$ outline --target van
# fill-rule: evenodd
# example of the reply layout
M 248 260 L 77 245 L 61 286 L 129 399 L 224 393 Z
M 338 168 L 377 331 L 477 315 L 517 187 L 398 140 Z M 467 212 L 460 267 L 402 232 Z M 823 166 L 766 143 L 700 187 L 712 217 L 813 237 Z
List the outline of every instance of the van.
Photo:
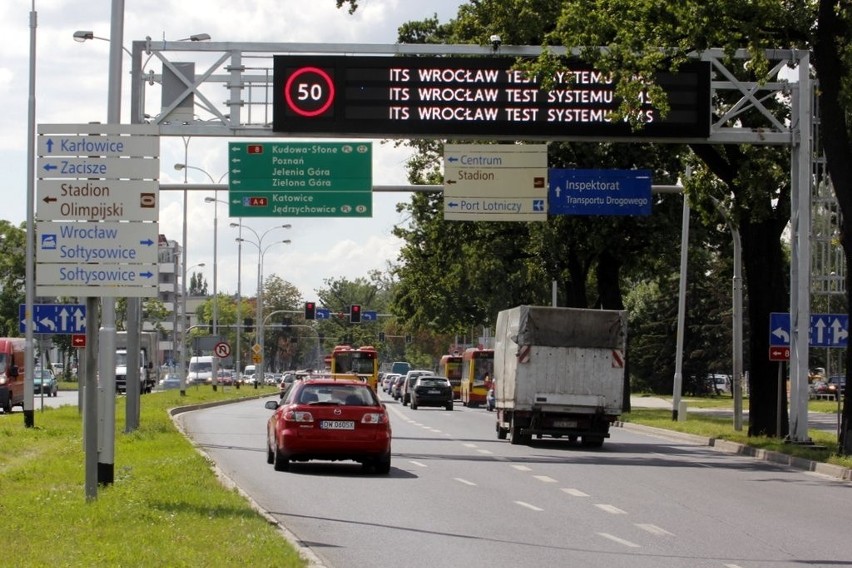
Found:
M 212 381 L 213 365 L 213 356 L 193 356 L 190 360 L 187 377 L 187 384 L 205 384 Z
M 256 366 L 254 365 L 245 365 L 243 373 L 243 377 L 247 379 L 252 378 L 254 378 L 254 376 L 256 372 Z
M 11 413 L 13 406 L 23 406 L 24 401 L 25 359 L 25 338 L 0 338 L 0 406 L 6 414 Z
M 404 375 L 407 374 L 411 367 L 410 363 L 402 361 L 392 362 L 391 373 Z

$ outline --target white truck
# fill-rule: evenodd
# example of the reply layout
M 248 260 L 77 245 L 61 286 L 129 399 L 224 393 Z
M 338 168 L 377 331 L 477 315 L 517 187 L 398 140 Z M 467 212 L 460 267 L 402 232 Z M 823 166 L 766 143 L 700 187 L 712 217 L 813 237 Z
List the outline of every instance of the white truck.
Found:
M 139 361 L 140 371 L 139 369 L 140 393 L 150 393 L 157 384 L 159 379 L 159 366 L 154 363 L 157 358 L 157 347 L 158 341 L 156 332 L 140 332 L 139 337 L 139 344 L 140 350 Z M 122 331 L 116 332 L 115 380 L 117 392 L 126 392 L 127 384 L 127 361 L 128 357 L 127 346 L 127 331 Z
M 535 436 L 564 437 L 572 441 L 580 439 L 584 447 L 600 447 L 609 435 L 609 427 L 622 413 L 625 372 L 625 355 L 627 331 L 627 316 L 625 311 L 545 307 L 523 305 L 499 312 L 496 326 L 494 354 L 494 391 L 497 414 L 497 437 L 504 440 L 510 435 L 511 444 L 527 444 Z

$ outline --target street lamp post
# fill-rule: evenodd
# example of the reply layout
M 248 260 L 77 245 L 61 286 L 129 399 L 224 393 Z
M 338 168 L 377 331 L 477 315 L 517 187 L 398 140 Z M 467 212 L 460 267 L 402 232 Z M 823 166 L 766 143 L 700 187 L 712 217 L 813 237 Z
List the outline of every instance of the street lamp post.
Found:
M 263 333 L 262 296 L 263 292 L 262 285 L 263 274 L 262 269 L 264 256 L 268 249 L 277 244 L 286 244 L 292 242 L 289 240 L 282 240 L 271 243 L 265 247 L 263 245 L 263 240 L 266 235 L 273 230 L 281 228 L 289 229 L 292 226 L 288 224 L 272 227 L 259 235 L 253 228 L 237 223 L 231 223 L 232 227 L 238 226 L 247 229 L 256 237 L 256 241 L 246 239 L 238 236 L 237 241 L 250 243 L 258 249 L 257 301 L 256 330 L 257 343 L 260 348 L 261 362 L 257 365 L 255 376 L 260 378 L 255 381 L 255 385 L 257 385 L 257 380 L 263 380 L 265 376 L 263 369 Z
M 218 202 L 218 190 L 214 190 L 214 197 L 205 197 L 205 203 L 214 203 L 214 230 L 213 275 L 213 315 L 212 328 L 211 332 L 214 337 L 218 337 L 218 286 L 217 282 L 218 264 Z M 193 170 L 198 171 L 206 175 L 212 184 L 222 183 L 221 182 L 228 173 L 224 172 L 217 182 L 207 171 L 202 168 L 182 163 L 175 163 L 174 167 L 176 171 L 187 170 Z M 212 384 L 214 392 L 217 388 L 218 376 L 218 357 L 214 355 L 213 359 L 212 378 Z

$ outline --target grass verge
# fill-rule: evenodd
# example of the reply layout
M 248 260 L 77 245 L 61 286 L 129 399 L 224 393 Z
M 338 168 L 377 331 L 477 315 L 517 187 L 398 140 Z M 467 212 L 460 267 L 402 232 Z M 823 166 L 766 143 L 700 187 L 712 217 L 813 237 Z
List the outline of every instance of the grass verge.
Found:
M 262 389 L 230 389 L 213 393 L 210 388 L 190 388 L 182 398 L 177 390 L 143 396 L 140 429 L 125 435 L 123 399 L 117 404 L 114 484 L 99 488 L 97 500 L 85 501 L 85 458 L 82 445 L 82 417 L 74 406 L 35 412 L 34 427 L 25 429 L 21 413 L 0 417 L 0 514 L 4 527 L 4 566 L 37 567 L 75 566 L 98 567 L 132 566 L 141 567 L 258 566 L 305 567 L 298 553 L 238 492 L 222 487 L 209 464 L 172 424 L 167 409 L 180 406 L 277 392 L 273 386 Z
M 815 445 L 790 444 L 776 438 L 747 436 L 747 423 L 742 431 L 734 430 L 731 419 L 696 412 L 688 414 L 688 419 L 684 421 L 673 421 L 671 410 L 634 408 L 631 412 L 620 417 L 623 421 L 705 437 L 725 440 L 768 451 L 772 451 L 813 461 L 832 464 L 852 469 L 852 457 L 844 457 L 837 453 L 837 437 L 835 433 L 812 429 L 808 432 Z M 690 408 L 730 408 L 731 404 L 730 398 L 726 402 L 715 399 L 688 399 L 687 403 Z M 830 412 L 832 408 L 836 408 L 836 403 L 827 401 L 811 401 L 808 411 L 821 412 Z

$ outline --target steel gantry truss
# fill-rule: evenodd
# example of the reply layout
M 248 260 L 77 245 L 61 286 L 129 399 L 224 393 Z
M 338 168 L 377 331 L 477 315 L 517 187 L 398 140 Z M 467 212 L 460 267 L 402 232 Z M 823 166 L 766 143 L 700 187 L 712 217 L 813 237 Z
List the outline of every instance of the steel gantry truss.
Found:
M 559 141 L 782 145 L 791 148 L 791 215 L 793 260 L 791 270 L 791 437 L 795 441 L 807 441 L 807 395 L 809 306 L 812 268 L 817 269 L 819 283 L 827 282 L 836 287 L 846 269 L 823 261 L 825 254 L 839 254 L 822 240 L 817 241 L 818 264 L 811 265 L 811 210 L 813 198 L 820 200 L 820 212 L 837 208 L 828 203 L 827 177 L 814 152 L 814 83 L 811 76 L 809 51 L 785 49 L 764 51 L 769 70 L 761 79 L 743 78 L 741 69 L 752 56 L 744 49 L 734 53 L 731 60 L 721 49 L 711 49 L 692 55 L 711 65 L 710 134 L 704 138 L 602 137 L 559 136 Z M 439 55 L 537 57 L 541 52 L 541 47 L 419 44 L 332 44 L 153 41 L 149 38 L 132 43 L 131 96 L 131 122 L 157 124 L 162 136 L 287 137 L 287 132 L 273 132 L 273 55 L 358 55 L 362 56 Z M 580 49 L 548 48 L 553 55 L 580 56 Z M 161 64 L 161 73 L 148 67 L 152 62 Z M 344 137 L 359 137 L 357 133 L 341 133 Z M 823 294 L 834 289 L 818 288 Z M 367 138 L 383 137 L 372 133 Z

